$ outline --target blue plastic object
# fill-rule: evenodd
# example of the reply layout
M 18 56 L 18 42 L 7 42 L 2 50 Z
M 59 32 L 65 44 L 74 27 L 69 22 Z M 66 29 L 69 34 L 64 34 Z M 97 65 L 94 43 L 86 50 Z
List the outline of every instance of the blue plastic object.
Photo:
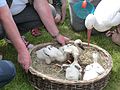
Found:
M 78 17 L 82 19 L 85 19 L 86 18 L 88 14 L 93 13 L 94 13 L 95 8 L 93 4 L 88 1 L 87 0 L 87 4 L 86 8 L 82 8 L 82 6 L 83 0 L 79 0 L 81 1 L 74 3 L 73 7 L 72 5 L 73 9 L 73 10 Z

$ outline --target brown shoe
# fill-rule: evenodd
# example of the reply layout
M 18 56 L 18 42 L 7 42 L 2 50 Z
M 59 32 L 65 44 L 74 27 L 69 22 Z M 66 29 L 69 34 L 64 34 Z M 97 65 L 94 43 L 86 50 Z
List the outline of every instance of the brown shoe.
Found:
M 35 28 L 31 30 L 31 32 L 32 36 L 36 37 L 41 35 L 41 33 L 39 29 L 37 28 Z

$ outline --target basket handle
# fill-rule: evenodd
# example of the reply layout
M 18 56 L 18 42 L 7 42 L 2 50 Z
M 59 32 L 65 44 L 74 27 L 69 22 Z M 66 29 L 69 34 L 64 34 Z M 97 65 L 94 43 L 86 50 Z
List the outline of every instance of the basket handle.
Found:
M 85 8 L 86 8 L 87 4 L 87 1 L 85 0 L 82 2 L 82 6 L 80 7 Z

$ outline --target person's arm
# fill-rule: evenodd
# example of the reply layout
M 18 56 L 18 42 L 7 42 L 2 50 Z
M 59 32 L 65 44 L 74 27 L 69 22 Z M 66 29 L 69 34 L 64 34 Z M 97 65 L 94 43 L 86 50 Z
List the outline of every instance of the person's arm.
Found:
M 9 9 L 7 5 L 6 6 L 0 7 L 0 23 L 3 25 L 7 35 L 8 35 L 8 37 L 12 42 L 16 49 L 18 53 L 18 60 L 21 65 L 22 63 L 22 67 L 27 71 L 30 65 L 31 61 L 29 53 L 23 41 L 22 40 L 18 30 L 14 21 L 11 14 Z
M 48 0 L 34 0 L 34 7 L 35 9 L 38 13 L 43 23 L 50 34 L 54 37 L 56 37 L 57 41 L 63 45 L 67 42 L 65 41 L 69 41 L 67 40 L 69 39 L 60 34 L 58 29 L 55 23 L 50 9 L 49 4 L 47 1 Z

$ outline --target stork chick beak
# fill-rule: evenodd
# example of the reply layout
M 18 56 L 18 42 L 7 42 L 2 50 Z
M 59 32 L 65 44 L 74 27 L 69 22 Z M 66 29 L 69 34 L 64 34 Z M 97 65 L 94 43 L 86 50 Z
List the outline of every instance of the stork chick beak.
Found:
M 88 45 L 89 47 L 90 42 L 92 29 L 87 29 L 87 33 Z

